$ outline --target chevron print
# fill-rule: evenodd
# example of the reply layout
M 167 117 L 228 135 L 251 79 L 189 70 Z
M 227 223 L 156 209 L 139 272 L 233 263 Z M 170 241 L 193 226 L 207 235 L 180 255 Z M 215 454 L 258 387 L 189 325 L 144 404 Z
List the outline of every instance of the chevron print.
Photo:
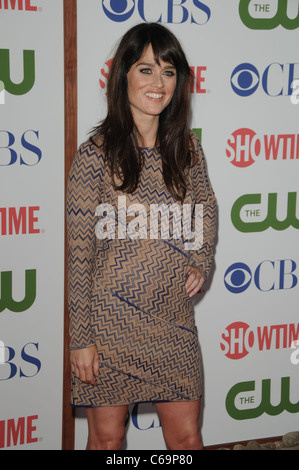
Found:
M 184 204 L 203 204 L 204 210 L 203 232 L 204 236 L 202 249 L 195 251 L 185 251 L 182 239 L 167 240 L 147 238 L 100 239 L 95 236 L 96 219 L 95 210 L 100 203 L 110 204 L 117 211 L 118 196 L 125 195 L 112 187 L 108 167 L 100 149 L 90 142 L 82 144 L 75 157 L 69 176 L 67 194 L 67 220 L 69 247 L 69 260 L 68 279 L 71 349 L 80 348 L 95 344 L 99 353 L 100 371 L 96 386 L 85 384 L 73 375 L 71 402 L 74 406 L 101 406 L 125 404 L 147 401 L 198 399 L 202 395 L 201 359 L 197 331 L 192 310 L 192 302 L 185 290 L 185 268 L 189 263 L 199 267 L 207 278 L 213 259 L 213 249 L 215 233 L 216 201 L 207 175 L 204 154 L 195 134 L 191 133 L 198 160 L 188 173 L 188 189 Z M 163 181 L 161 158 L 157 149 L 144 149 L 144 164 L 138 187 L 132 194 L 125 194 L 128 204 L 143 204 L 148 212 L 151 204 L 172 204 L 176 202 L 166 189 Z

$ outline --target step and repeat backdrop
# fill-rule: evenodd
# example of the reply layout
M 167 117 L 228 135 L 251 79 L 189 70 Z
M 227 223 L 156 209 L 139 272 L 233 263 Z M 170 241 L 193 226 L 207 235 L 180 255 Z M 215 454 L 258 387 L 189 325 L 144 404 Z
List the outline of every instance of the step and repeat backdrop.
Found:
M 204 395 L 201 422 L 205 446 L 226 442 L 276 436 L 298 429 L 299 397 L 299 285 L 298 281 L 299 189 L 299 0 L 202 0 L 78 0 L 78 145 L 87 139 L 89 131 L 106 114 L 106 80 L 118 39 L 132 26 L 141 22 L 157 21 L 170 28 L 181 41 L 194 74 L 190 89 L 192 97 L 191 126 L 200 137 L 207 158 L 208 170 L 218 202 L 219 215 L 214 268 L 202 292 L 193 302 L 203 359 Z M 64 185 L 63 0 L 0 0 L 0 348 L 0 449 L 61 449 L 63 369 Z M 165 449 L 159 420 L 152 404 L 138 404 L 130 407 L 127 423 L 126 449 Z M 75 423 L 75 449 L 85 449 L 87 436 L 87 422 L 83 410 L 77 409 Z
M 33 0 L 15 1 L 1 0 L 0 5 L 0 271 L 1 282 L 0 309 L 0 449 L 61 449 L 63 352 L 64 246 L 64 75 L 63 52 L 63 2 L 59 0 Z
M 222 1 L 202 0 L 78 0 L 78 92 L 79 144 L 86 139 L 90 130 L 106 113 L 106 79 L 118 39 L 136 23 L 155 21 L 169 27 L 181 41 L 195 76 L 190 89 L 192 96 L 192 128 L 198 130 L 207 159 L 209 175 L 218 200 L 219 222 L 214 271 L 194 306 L 204 364 L 205 394 L 202 415 L 202 430 L 205 445 L 278 435 L 298 429 L 299 397 L 299 361 L 298 270 L 299 212 L 298 208 L 299 142 L 299 0 L 230 0 Z M 152 405 L 139 404 L 131 407 L 127 423 L 126 449 L 165 449 L 159 420 Z M 83 412 L 78 410 L 76 421 L 76 449 L 86 446 L 87 425 Z

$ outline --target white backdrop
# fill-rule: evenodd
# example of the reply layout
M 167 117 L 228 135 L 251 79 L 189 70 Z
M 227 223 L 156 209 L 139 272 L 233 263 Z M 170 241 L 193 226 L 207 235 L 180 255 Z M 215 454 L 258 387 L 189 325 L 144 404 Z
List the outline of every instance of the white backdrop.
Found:
M 170 28 L 181 40 L 190 64 L 194 69 L 197 82 L 192 85 L 193 110 L 191 128 L 201 129 L 203 146 L 206 154 L 209 174 L 218 200 L 219 210 L 219 225 L 214 272 L 195 304 L 195 311 L 203 357 L 205 385 L 205 394 L 202 418 L 202 430 L 205 445 L 281 435 L 298 428 L 299 396 L 299 349 L 295 342 L 298 338 L 298 217 L 299 116 L 298 91 L 292 96 L 291 82 L 299 78 L 298 40 L 299 14 L 298 0 L 255 0 L 200 1 L 196 0 L 118 0 L 78 0 L 79 144 L 86 139 L 89 131 L 105 114 L 105 82 L 115 43 L 130 27 L 142 21 L 159 21 Z M 151 404 L 132 407 L 128 423 L 126 449 L 165 449 L 159 422 Z M 76 422 L 76 449 L 85 448 L 87 428 L 83 412 L 78 410 Z M 285 227 L 277 226 L 276 219 L 286 221 Z M 282 8 L 287 3 L 287 12 Z
M 63 4 L 60 0 L 27 0 L 23 2 L 5 1 L 0 2 L 0 80 L 1 84 L 0 125 L 0 259 L 1 292 L 0 307 L 0 449 L 61 449 L 62 409 L 63 318 L 64 248 L 64 135 Z
M 171 29 L 181 40 L 196 78 L 191 88 L 193 105 L 191 127 L 201 133 L 210 176 L 219 204 L 219 225 L 214 271 L 202 294 L 195 301 L 195 312 L 204 363 L 205 393 L 202 417 L 202 429 L 205 446 L 237 440 L 275 436 L 298 429 L 299 395 L 299 372 L 298 263 L 299 59 L 298 54 L 299 0 L 228 0 L 221 2 L 204 0 L 78 0 L 79 145 L 85 139 L 91 127 L 105 115 L 105 83 L 113 48 L 119 37 L 132 26 L 141 21 L 160 21 Z M 1 0 L 0 5 L 0 272 L 1 279 L 0 314 L 0 449 L 57 449 L 61 448 L 62 388 L 64 215 L 63 2 L 58 0 Z M 160 424 L 151 404 L 131 406 L 125 449 L 165 449 Z M 76 417 L 76 450 L 85 448 L 88 427 L 81 409 Z M 295 83 L 293 97 L 291 85 Z

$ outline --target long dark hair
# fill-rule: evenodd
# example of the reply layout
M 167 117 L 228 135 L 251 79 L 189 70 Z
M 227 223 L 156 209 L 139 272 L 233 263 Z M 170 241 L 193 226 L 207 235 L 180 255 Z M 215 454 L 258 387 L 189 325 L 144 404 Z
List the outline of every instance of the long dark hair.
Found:
M 159 124 L 157 142 L 162 159 L 163 176 L 165 184 L 171 194 L 179 201 L 183 201 L 186 193 L 186 181 L 185 170 L 191 163 L 191 147 L 188 123 L 190 107 L 190 76 L 191 72 L 184 53 L 178 40 L 168 29 L 158 23 L 142 23 L 130 29 L 122 38 L 113 59 L 107 83 L 107 102 L 108 110 L 106 118 L 99 125 L 93 129 L 91 138 L 95 143 L 95 136 L 100 136 L 102 145 L 111 170 L 112 180 L 115 188 L 130 193 L 136 189 L 143 163 L 143 155 L 141 150 L 138 146 L 136 131 L 127 94 L 127 74 L 133 64 L 139 60 L 147 46 L 151 44 L 155 59 L 159 64 L 159 59 L 172 64 L 176 69 L 177 81 L 175 91 L 171 101 L 159 117 Z M 118 186 L 115 181 L 115 175 L 120 182 Z

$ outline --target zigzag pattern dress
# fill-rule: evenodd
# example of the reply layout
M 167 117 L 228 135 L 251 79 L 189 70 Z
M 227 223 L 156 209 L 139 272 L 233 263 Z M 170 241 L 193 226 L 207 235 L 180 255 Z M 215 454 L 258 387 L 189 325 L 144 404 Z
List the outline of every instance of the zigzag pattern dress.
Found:
M 74 159 L 69 176 L 67 194 L 67 221 L 69 248 L 68 283 L 70 322 L 70 349 L 82 348 L 96 345 L 100 361 L 100 370 L 96 386 L 81 382 L 77 377 L 72 376 L 71 404 L 75 406 L 108 406 L 150 401 L 185 401 L 199 399 L 202 393 L 201 360 L 198 336 L 192 308 L 192 302 L 185 290 L 185 268 L 189 264 L 198 266 L 207 277 L 212 263 L 215 228 L 216 201 L 207 175 L 204 154 L 195 134 L 191 133 L 197 155 L 197 163 L 189 169 L 188 188 L 185 202 L 193 210 L 196 204 L 203 204 L 203 244 L 199 250 L 186 250 L 183 238 L 154 236 L 149 227 L 149 212 L 155 204 L 165 208 L 177 202 L 167 190 L 163 181 L 161 159 L 158 149 L 152 148 L 143 149 L 145 159 L 138 187 L 132 194 L 125 194 L 112 187 L 108 167 L 100 148 L 89 141 L 81 145 Z M 137 216 L 146 209 L 146 224 L 142 226 Z M 125 224 L 119 216 L 120 201 L 126 212 Z M 101 213 L 102 217 L 97 216 L 100 208 L 106 208 L 108 212 Z M 173 226 L 172 214 L 169 210 L 169 227 Z M 105 225 L 106 234 L 99 230 Z

